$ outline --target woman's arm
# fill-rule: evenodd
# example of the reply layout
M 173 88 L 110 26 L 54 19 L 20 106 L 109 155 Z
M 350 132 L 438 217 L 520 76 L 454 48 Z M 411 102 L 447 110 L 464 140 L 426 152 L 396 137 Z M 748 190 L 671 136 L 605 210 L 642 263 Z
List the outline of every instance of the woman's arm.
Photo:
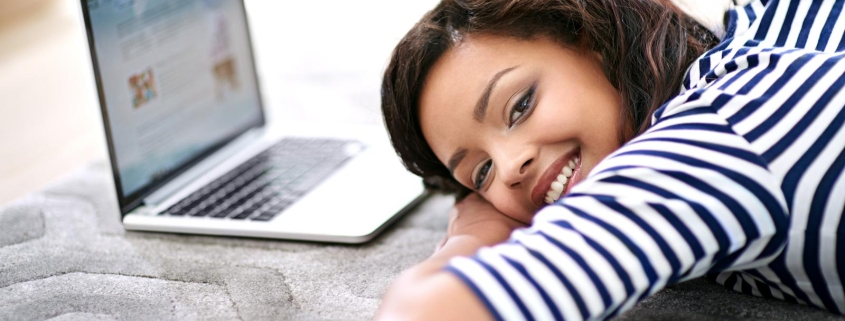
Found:
M 525 225 L 506 216 L 495 209 L 491 204 L 474 193 L 454 206 L 451 212 L 448 232 L 445 241 L 430 258 L 406 271 L 393 283 L 386 294 L 377 319 L 386 320 L 475 320 L 491 319 L 491 315 L 469 288 L 453 275 L 442 270 L 450 259 L 459 256 L 470 256 L 482 247 L 494 245 L 505 241 L 513 230 Z
M 447 241 L 442 257 L 435 254 L 430 265 L 426 264 L 404 275 L 388 293 L 381 317 L 401 316 L 410 319 L 468 318 L 600 320 L 614 316 L 669 284 L 720 271 L 746 269 L 764 266 L 780 253 L 785 243 L 789 221 L 786 202 L 778 180 L 747 140 L 736 134 L 724 119 L 709 107 L 690 103 L 665 113 L 665 119 L 600 163 L 588 177 L 557 203 L 538 212 L 530 227 L 513 232 L 508 241 L 492 247 L 481 247 L 502 240 L 474 235 L 487 229 L 467 229 L 467 236 Z M 445 260 L 456 255 L 444 268 Z M 472 257 L 464 257 L 479 248 Z
M 540 319 L 601 320 L 615 316 L 669 284 L 721 271 L 752 269 L 765 266 L 780 254 L 786 241 L 789 219 L 788 208 L 778 177 L 769 170 L 768 164 L 742 136 L 736 134 L 724 118 L 708 105 L 695 101 L 665 112 L 664 117 L 647 132 L 624 146 L 600 163 L 588 177 L 554 205 L 543 208 L 534 218 L 531 227 L 515 232 L 508 242 L 478 251 L 472 258 L 454 258 L 446 269 L 468 284 L 498 319 Z

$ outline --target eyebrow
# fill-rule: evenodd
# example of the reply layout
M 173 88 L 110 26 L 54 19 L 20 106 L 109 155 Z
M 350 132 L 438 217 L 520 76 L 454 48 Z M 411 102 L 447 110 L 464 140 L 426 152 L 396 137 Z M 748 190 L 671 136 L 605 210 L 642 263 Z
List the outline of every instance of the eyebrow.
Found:
M 509 72 L 517 68 L 519 66 L 514 66 L 500 71 L 493 76 L 485 89 L 482 93 L 477 102 L 473 112 L 473 116 L 476 121 L 480 123 L 484 118 L 486 114 L 491 94 L 493 89 L 500 78 Z
M 454 171 L 457 166 L 466 156 L 468 152 L 468 150 L 464 148 L 461 148 L 453 154 L 450 158 L 448 162 L 448 167 L 451 173 L 454 173 Z

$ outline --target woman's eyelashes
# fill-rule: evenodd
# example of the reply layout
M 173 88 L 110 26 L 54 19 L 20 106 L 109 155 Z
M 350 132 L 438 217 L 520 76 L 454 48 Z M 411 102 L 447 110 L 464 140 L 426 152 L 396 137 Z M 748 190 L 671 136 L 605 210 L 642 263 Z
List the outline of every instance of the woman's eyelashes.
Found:
M 535 104 L 535 100 L 536 84 L 532 84 L 529 88 L 525 90 L 521 97 L 513 104 L 509 112 L 508 123 L 508 127 L 511 128 L 530 115 Z M 480 165 L 475 173 L 471 175 L 472 184 L 476 191 L 480 190 L 486 183 L 492 167 L 492 160 L 488 159 L 480 164 Z
M 516 101 L 512 107 L 509 114 L 508 127 L 512 127 L 522 120 L 524 118 L 531 112 L 535 102 L 535 98 L 536 84 L 528 88 L 519 100 Z
M 476 191 L 481 189 L 484 186 L 490 172 L 492 165 L 492 160 L 488 160 L 483 162 L 480 167 L 476 173 L 473 177 L 472 181 Z

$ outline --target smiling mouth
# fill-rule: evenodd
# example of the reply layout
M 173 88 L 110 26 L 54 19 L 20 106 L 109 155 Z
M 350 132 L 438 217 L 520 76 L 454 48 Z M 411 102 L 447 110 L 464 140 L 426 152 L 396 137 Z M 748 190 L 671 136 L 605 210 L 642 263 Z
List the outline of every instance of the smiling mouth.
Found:
M 566 163 L 560 171 L 554 181 L 549 185 L 549 189 L 546 193 L 546 199 L 545 197 L 546 204 L 551 204 L 558 200 L 564 194 L 563 192 L 569 189 L 568 187 L 572 180 L 570 178 L 575 171 L 576 167 L 581 160 L 579 156 L 575 156 Z
M 572 157 L 562 168 L 554 180 L 553 180 L 545 194 L 544 201 L 547 204 L 552 204 L 556 201 L 569 190 L 569 187 L 572 183 L 574 174 L 579 167 L 580 163 L 580 154 L 579 154 Z

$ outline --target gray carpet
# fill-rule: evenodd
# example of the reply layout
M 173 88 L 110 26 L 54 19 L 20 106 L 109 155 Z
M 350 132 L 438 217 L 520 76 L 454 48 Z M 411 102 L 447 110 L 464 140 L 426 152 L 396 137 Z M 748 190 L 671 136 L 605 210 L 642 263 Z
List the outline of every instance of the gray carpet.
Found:
M 427 257 L 445 232 L 451 199 L 442 195 L 431 198 L 373 242 L 360 246 L 332 245 L 252 239 L 127 232 L 121 226 L 108 165 L 95 163 L 38 192 L 0 208 L 0 320 L 281 320 L 360 320 L 371 319 L 387 286 L 400 271 Z M 700 279 L 670 287 L 646 300 L 616 320 L 841 320 L 845 319 L 814 308 L 742 295 Z

